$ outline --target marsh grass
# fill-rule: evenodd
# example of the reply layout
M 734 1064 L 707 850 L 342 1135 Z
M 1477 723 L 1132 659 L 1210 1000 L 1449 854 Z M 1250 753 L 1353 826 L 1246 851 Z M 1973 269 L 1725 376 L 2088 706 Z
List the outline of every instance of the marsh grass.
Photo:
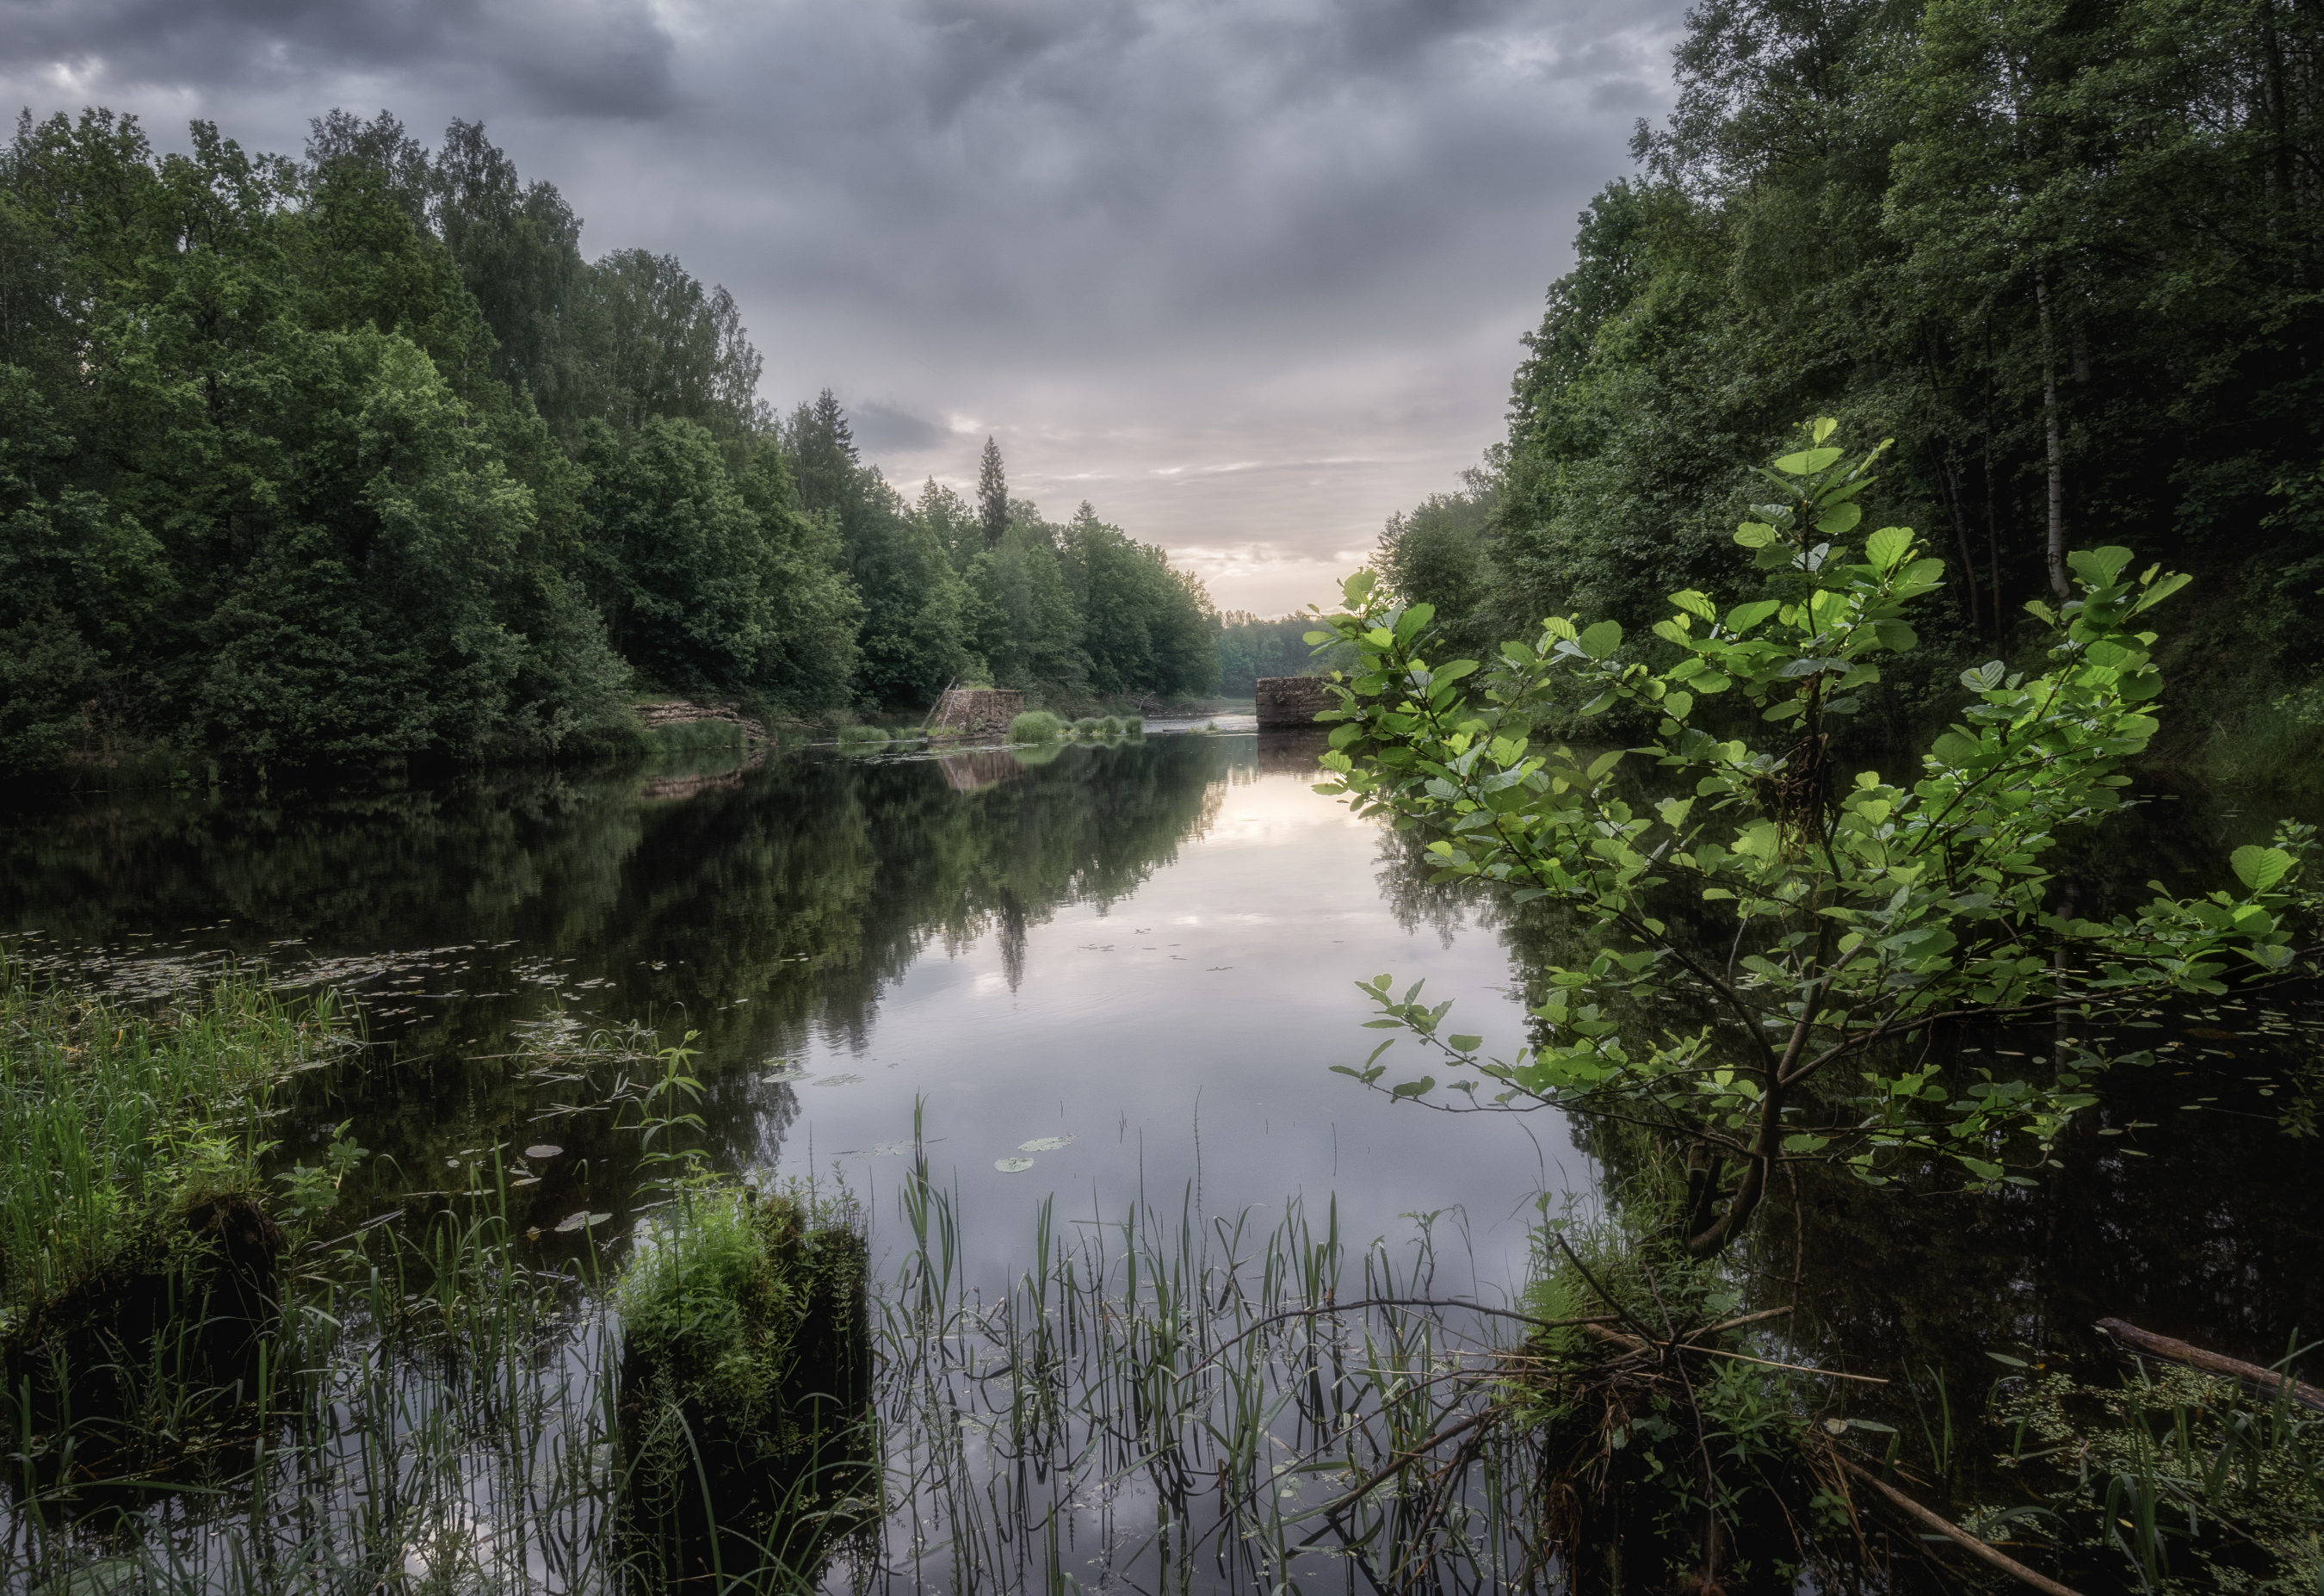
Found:
M 35 981 L 0 954 L 0 1338 L 13 1344 L 63 1319 L 74 1300 L 115 1290 L 128 1275 L 166 1271 L 206 1250 L 211 1212 L 218 1204 L 264 1198 L 260 1168 L 275 1093 L 295 1073 L 340 1057 L 347 1039 L 327 995 L 304 1006 L 287 1002 L 250 974 L 230 971 L 185 1002 L 153 1013 Z
M 1989 1407 L 2002 1473 L 2040 1505 L 1987 1508 L 1976 1518 L 1978 1529 L 1990 1536 L 2015 1535 L 2049 1543 L 2073 1578 L 2161 1592 L 2317 1589 L 2324 1585 L 2324 1416 L 2301 1407 L 2287 1386 L 2272 1396 L 2190 1370 L 2141 1362 L 2126 1375 L 2092 1378 L 2092 1372 L 2047 1367 L 1998 1380 Z M 2281 1365 L 2288 1369 L 2301 1349 L 2294 1347 Z
M 1068 731 L 1067 723 L 1056 715 L 1044 710 L 1024 712 L 1013 718 L 1008 730 L 1008 741 L 1013 743 L 1045 743 L 1056 742 Z

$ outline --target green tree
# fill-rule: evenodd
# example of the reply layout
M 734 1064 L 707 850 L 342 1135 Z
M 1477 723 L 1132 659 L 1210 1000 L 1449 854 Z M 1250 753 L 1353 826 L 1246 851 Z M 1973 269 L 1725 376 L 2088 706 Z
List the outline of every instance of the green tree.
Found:
M 978 492 L 978 503 L 985 545 L 988 549 L 996 549 L 1010 523 L 1010 501 L 1002 459 L 995 439 L 989 436 L 981 458 Z
M 2095 1103 L 2110 1057 L 2098 1030 L 2156 1000 L 2221 992 L 2237 975 L 2288 970 L 2294 851 L 2244 847 L 2230 861 L 2240 888 L 2186 900 L 2159 894 L 2136 913 L 2087 919 L 2054 901 L 2047 854 L 2061 830 L 2102 822 L 2157 725 L 2160 681 L 2142 616 L 2187 582 L 2109 547 L 2070 555 L 2079 595 L 2062 607 L 2028 605 L 2052 640 L 2046 669 L 2028 677 L 1996 660 L 1966 675 L 1971 704 L 1907 786 L 1835 764 L 1830 729 L 1917 639 L 1904 613 L 1943 576 L 1914 531 L 1892 525 L 1849 545 L 1878 450 L 1848 460 L 1828 420 L 1758 476 L 1764 502 L 1734 536 L 1774 594 L 1728 605 L 1695 590 L 1674 595 L 1650 665 L 1617 623 L 1551 617 L 1531 639 L 1505 642 L 1496 666 L 1434 653 L 1427 606 L 1388 607 L 1366 572 L 1348 583 L 1349 609 L 1314 635 L 1359 651 L 1326 762 L 1357 808 L 1422 831 L 1442 876 L 1499 882 L 1519 900 L 1561 905 L 1582 928 L 1583 954 L 1542 970 L 1534 1041 L 1500 1058 L 1386 975 L 1364 983 L 1386 1029 L 1419 1036 L 1454 1070 L 1448 1089 L 1504 1106 L 1532 1103 L 1655 1129 L 1688 1148 L 1685 1248 L 1712 1255 L 1742 1235 L 1784 1160 L 1839 1163 L 1876 1183 L 1901 1158 L 1942 1158 L 1981 1190 L 2032 1181 L 2071 1116 Z M 1654 718 L 1646 746 L 1674 796 L 1636 806 L 1614 780 L 1621 749 L 1589 760 L 1532 741 L 1540 706 L 1555 677 L 1574 678 L 1594 713 L 1628 702 Z M 2049 1069 L 1983 1069 L 1953 1050 L 1960 1025 L 2039 1019 L 2070 1023 Z M 1393 1085 L 1397 1097 L 1427 1097 L 1439 1083 L 1428 1075 Z M 1381 1081 L 1385 1045 L 1354 1075 Z

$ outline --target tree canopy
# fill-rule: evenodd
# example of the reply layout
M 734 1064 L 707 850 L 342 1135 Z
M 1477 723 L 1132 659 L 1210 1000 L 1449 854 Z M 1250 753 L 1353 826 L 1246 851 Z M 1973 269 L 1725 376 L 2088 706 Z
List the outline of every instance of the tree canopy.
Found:
M 1897 676 L 1877 713 L 1890 739 L 1948 705 L 1960 662 L 2035 647 L 2022 604 L 2066 595 L 2072 549 L 2127 544 L 2199 577 L 2189 615 L 2162 664 L 2214 663 L 2186 700 L 2191 726 L 2265 705 L 2319 666 L 2315 628 L 2295 625 L 2324 584 L 2324 454 L 2317 386 L 2324 315 L 2310 288 L 2324 263 L 2322 19 L 2282 0 L 2065 5 L 2048 0 L 1902 6 L 1868 1 L 1706 0 L 1676 53 L 1678 106 L 1663 126 L 1640 129 L 1637 173 L 1608 184 L 1580 218 L 1572 269 L 1556 281 L 1515 376 L 1507 444 L 1483 471 L 1484 514 L 1463 523 L 1434 501 L 1391 530 L 1377 566 L 1403 597 L 1430 604 L 1462 649 L 1482 648 L 1575 609 L 1643 629 L 1668 593 L 1706 586 L 1752 495 L 1741 462 L 1770 452 L 1802 412 L 1897 440 L 1886 475 L 1900 519 L 1931 530 L 1950 565 L 1943 615 L 1924 622 L 1932 647 Z
M 1205 601 L 1155 551 L 1087 517 L 1066 536 L 1010 506 L 1017 553 L 980 535 L 956 494 L 908 503 L 857 456 L 844 411 L 828 392 L 783 420 L 757 397 L 763 365 L 732 295 L 647 249 L 584 258 L 580 219 L 549 182 L 524 180 L 479 124 L 456 120 L 431 152 L 393 117 L 319 116 L 301 159 L 249 153 L 209 123 L 195 123 L 186 153 L 159 152 L 134 119 L 97 110 L 20 122 L 0 157 L 0 763 L 22 769 L 109 757 L 143 744 L 255 762 L 546 752 L 628 738 L 637 690 L 727 696 L 798 714 L 926 702 L 950 681 L 1001 673 L 1023 685 L 1111 693 L 1207 690 L 1216 672 Z

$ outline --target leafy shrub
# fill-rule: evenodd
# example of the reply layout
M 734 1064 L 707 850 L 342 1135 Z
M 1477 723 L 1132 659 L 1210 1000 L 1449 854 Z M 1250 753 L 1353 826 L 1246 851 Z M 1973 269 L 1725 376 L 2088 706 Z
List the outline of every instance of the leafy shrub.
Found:
M 1102 720 L 1100 730 L 1106 735 L 1119 735 L 1124 731 L 1124 723 L 1120 717 L 1109 715 Z
M 1124 731 L 1129 734 L 1140 735 L 1143 731 L 1143 718 L 1140 715 L 1124 717 L 1122 724 Z
M 1103 722 L 1095 716 L 1084 716 L 1072 722 L 1072 730 L 1076 736 L 1097 735 L 1103 729 Z
M 883 743 L 890 740 L 890 734 L 884 728 L 870 725 L 854 725 L 841 728 L 836 736 L 842 744 Z
M 1056 741 L 1067 730 L 1066 724 L 1056 715 L 1047 711 L 1029 711 L 1017 716 L 1011 721 L 1009 730 L 1009 740 L 1013 743 L 1047 743 Z

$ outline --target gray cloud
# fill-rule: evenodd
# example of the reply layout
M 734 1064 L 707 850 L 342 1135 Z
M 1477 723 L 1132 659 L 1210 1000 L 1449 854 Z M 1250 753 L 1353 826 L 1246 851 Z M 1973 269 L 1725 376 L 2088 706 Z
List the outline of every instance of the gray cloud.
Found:
M 284 0 L 0 0 L 0 88 L 40 113 L 91 102 L 143 113 L 159 138 L 208 115 L 249 146 L 296 150 L 307 118 L 334 104 L 395 109 L 417 132 L 477 116 L 530 175 L 552 179 L 589 220 L 587 246 L 667 249 L 734 291 L 767 360 L 767 398 L 783 405 L 827 383 L 857 400 L 858 437 L 895 477 L 972 481 L 983 436 L 998 435 L 1018 486 L 1065 510 L 1075 499 L 1208 567 L 1222 601 L 1272 609 L 1325 593 L 1319 572 L 1367 546 L 1388 512 L 1443 485 L 1499 432 L 1509 373 L 1590 193 L 1625 170 L 1631 122 L 1663 109 L 1681 0 L 862 0 L 844 5 L 754 0 L 469 0 L 433 5 Z
M 646 6 L 578 0 L 405 0 L 386 4 L 322 0 L 0 0 L 0 21 L 18 68 L 35 61 L 69 84 L 85 84 L 121 102 L 161 90 L 210 102 L 209 114 L 223 119 L 234 109 L 230 93 L 254 89 L 295 96 L 321 85 L 368 80 L 407 92 L 420 83 L 550 116 L 633 118 L 663 115 L 676 104 L 673 42 Z
M 852 432 L 859 449 L 875 457 L 919 455 L 950 443 L 949 429 L 892 406 L 872 401 L 859 401 L 848 407 Z

